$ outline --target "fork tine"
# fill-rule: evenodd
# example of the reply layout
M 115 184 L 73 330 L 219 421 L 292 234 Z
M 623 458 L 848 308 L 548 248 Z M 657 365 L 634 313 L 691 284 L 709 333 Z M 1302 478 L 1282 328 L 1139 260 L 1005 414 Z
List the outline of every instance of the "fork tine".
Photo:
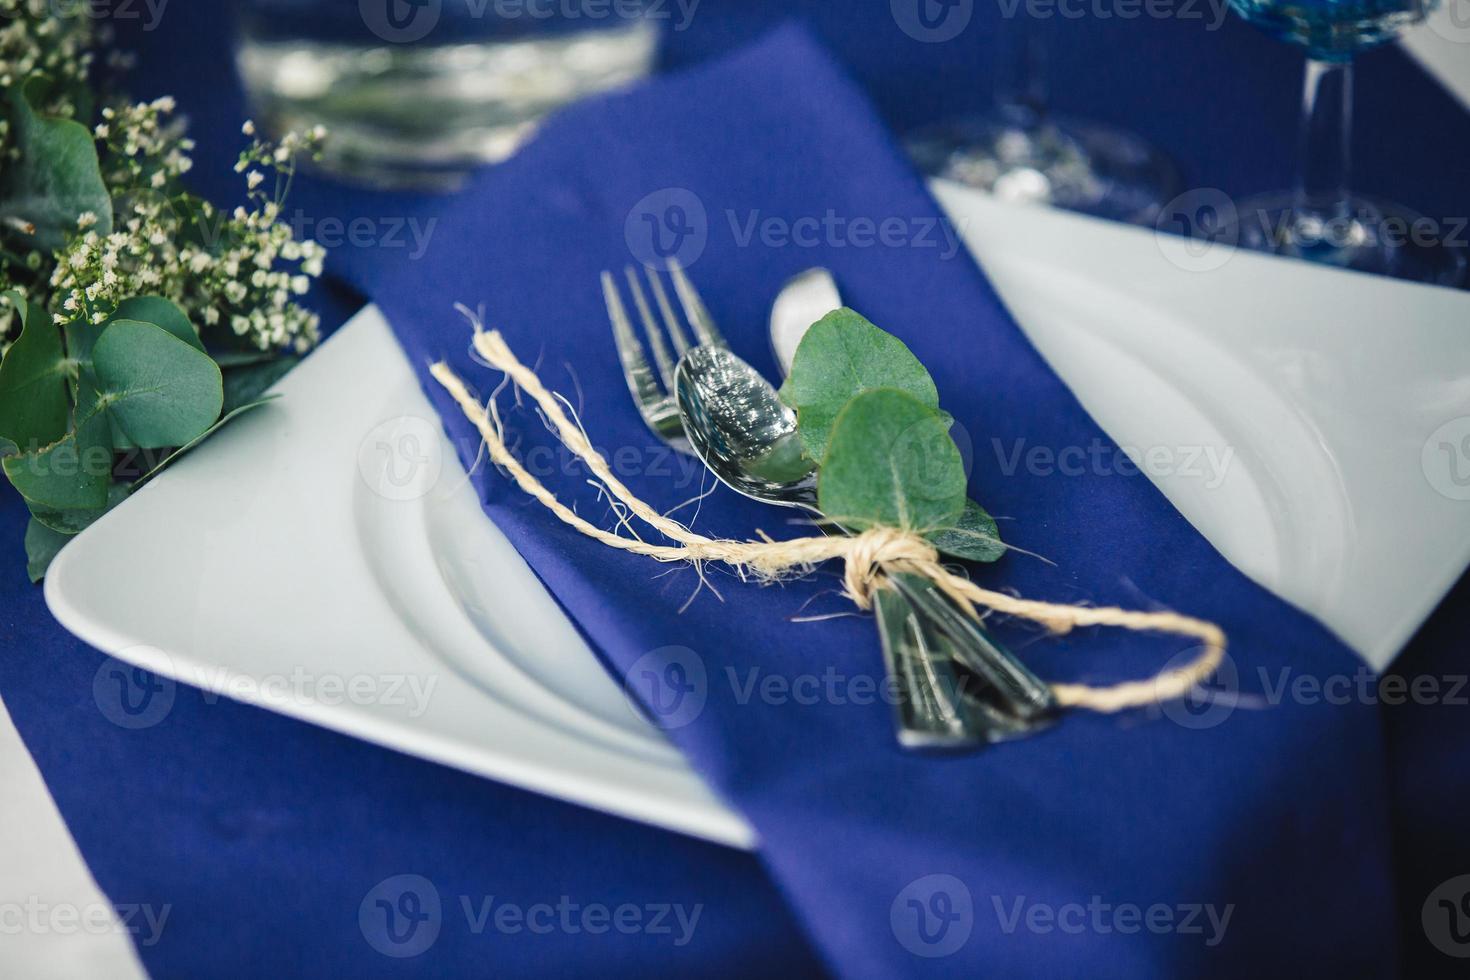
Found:
M 668 263 L 669 271 L 686 318 L 689 322 L 700 344 L 723 347 L 729 347 L 718 330 L 693 285 L 678 262 L 671 258 Z
M 609 271 L 601 272 L 601 282 L 608 314 L 627 384 L 646 421 L 665 398 L 646 359 L 643 348 L 635 333 L 619 293 L 615 279 Z
M 634 268 L 630 265 L 624 267 L 624 274 L 630 288 L 635 306 L 638 312 L 666 390 L 671 393 L 674 389 L 674 361 L 671 357 L 661 329 L 654 319 Z
M 661 316 L 677 351 L 680 356 L 688 350 L 689 345 L 679 324 L 657 272 L 651 269 L 645 269 L 645 274 L 648 280 Z

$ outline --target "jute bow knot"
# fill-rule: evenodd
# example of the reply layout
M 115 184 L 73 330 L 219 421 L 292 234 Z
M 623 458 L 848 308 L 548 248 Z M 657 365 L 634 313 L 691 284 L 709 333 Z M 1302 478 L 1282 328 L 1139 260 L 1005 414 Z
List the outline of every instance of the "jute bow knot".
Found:
M 905 563 L 916 566 L 938 565 L 939 554 L 933 545 L 920 536 L 897 528 L 875 527 L 846 539 L 852 544 L 845 555 L 844 591 L 859 608 L 866 610 L 872 606 L 872 591 L 880 585 L 885 569 L 895 569 Z

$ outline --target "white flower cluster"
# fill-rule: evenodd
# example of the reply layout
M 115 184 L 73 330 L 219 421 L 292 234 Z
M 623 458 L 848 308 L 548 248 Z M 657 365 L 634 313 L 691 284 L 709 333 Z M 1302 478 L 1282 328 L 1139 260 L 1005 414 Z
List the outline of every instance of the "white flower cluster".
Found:
M 280 221 L 282 203 L 299 153 L 316 151 L 324 134 L 286 135 L 278 145 L 254 140 L 236 168 L 247 173 L 247 206 L 225 213 L 179 189 L 176 178 L 189 170 L 191 146 L 165 118 L 175 108 L 168 98 L 105 111 L 95 134 L 107 149 L 103 156 L 104 176 L 115 194 L 113 232 L 104 236 L 91 228 L 97 216 L 81 215 L 78 236 L 60 256 L 51 278 L 56 321 L 102 323 L 121 300 L 138 295 L 161 295 L 179 304 L 197 326 L 226 328 L 251 348 L 265 351 L 288 347 L 302 353 L 318 341 L 319 317 L 295 302 L 321 273 L 325 250 L 313 241 L 296 241 L 289 225 Z M 264 171 L 273 171 L 277 178 L 273 195 L 263 193 Z
M 87 16 L 57 15 L 55 0 L 0 0 L 0 90 L 7 89 L 36 74 L 44 75 L 50 82 L 47 100 L 35 108 L 49 115 L 73 117 L 76 109 L 69 94 L 86 83 L 92 56 L 90 49 L 92 41 L 91 21 Z M 7 123 L 0 118 L 0 143 L 5 140 Z

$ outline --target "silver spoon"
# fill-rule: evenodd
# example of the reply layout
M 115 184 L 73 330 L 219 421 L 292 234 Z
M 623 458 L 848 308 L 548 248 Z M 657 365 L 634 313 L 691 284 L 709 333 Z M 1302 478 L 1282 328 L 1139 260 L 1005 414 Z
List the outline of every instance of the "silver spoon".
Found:
M 894 581 L 903 596 L 920 608 L 936 629 L 917 629 L 903 603 L 884 600 L 877 603 L 886 658 L 900 684 L 908 684 L 898 704 L 904 718 L 939 742 L 991 741 L 1028 731 L 1055 707 L 1048 687 L 949 605 L 933 585 L 917 575 Z M 795 416 L 761 374 L 726 348 L 705 346 L 689 349 L 675 368 L 674 388 L 681 419 L 695 453 L 720 480 L 738 493 L 759 501 L 817 511 L 816 465 L 802 453 Z M 954 660 L 968 667 L 987 683 L 980 690 L 965 690 L 964 678 L 954 673 Z

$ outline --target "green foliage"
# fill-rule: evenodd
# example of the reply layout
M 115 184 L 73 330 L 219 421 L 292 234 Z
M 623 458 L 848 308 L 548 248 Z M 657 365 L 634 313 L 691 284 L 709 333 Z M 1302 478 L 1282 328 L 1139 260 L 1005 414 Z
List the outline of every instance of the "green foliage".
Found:
M 90 212 L 98 218 L 94 228 L 101 236 L 111 231 L 112 203 L 103 179 L 94 142 L 87 127 L 73 120 L 40 116 L 33 110 L 22 87 L 17 84 L 8 93 L 10 127 L 19 159 L 7 162 L 0 183 L 0 217 L 18 230 L 24 245 L 49 252 L 61 248 L 67 236 L 77 229 L 80 215 Z
M 0 364 L 0 436 L 17 446 L 37 448 L 62 438 L 67 429 L 69 408 L 66 393 L 65 360 L 60 333 L 41 309 L 16 293 L 9 293 L 10 298 L 21 312 L 22 333 Z
M 71 431 L 53 443 L 6 458 L 3 462 L 3 470 L 10 481 L 32 507 L 51 511 L 92 510 L 105 506 L 108 487 L 111 481 L 112 447 L 106 418 L 96 411 L 77 421 Z
M 98 403 L 136 447 L 151 449 L 183 445 L 201 434 L 219 417 L 223 403 L 222 372 L 208 355 L 178 339 L 158 325 L 131 320 L 117 320 L 105 328 L 92 350 L 92 365 L 98 385 Z
M 845 307 L 829 314 L 810 328 L 796 352 L 790 377 L 781 390 L 781 398 L 797 412 L 799 432 L 808 455 L 819 462 L 818 503 L 825 516 L 847 527 L 894 526 L 924 534 L 943 554 L 974 561 L 996 561 L 1006 550 L 993 519 L 979 504 L 967 499 L 964 462 L 949 432 L 952 418 L 939 407 L 938 391 L 930 375 L 905 344 Z
M 198 332 L 182 308 L 168 299 L 157 296 L 137 296 L 122 300 L 108 319 L 112 321 L 125 319 L 150 323 L 158 326 L 201 352 L 206 350 Z
M 823 463 L 836 419 L 852 398 L 868 389 L 889 388 L 905 391 L 931 409 L 939 409 L 938 392 L 925 367 L 900 340 L 880 329 L 849 308 L 832 311 L 810 327 L 796 351 L 790 375 L 780 391 L 782 400 L 797 411 L 800 436 L 808 455 L 819 464 Z
M 315 342 L 316 316 L 293 302 L 320 273 L 324 251 L 312 241 L 296 241 L 279 216 L 298 152 L 315 153 L 324 134 L 287 135 L 277 145 L 254 138 L 240 160 L 251 208 L 222 214 L 184 189 L 180 178 L 189 168 L 189 141 L 167 119 L 175 104 L 168 96 L 143 103 L 96 97 L 89 83 L 94 35 L 89 18 L 51 4 L 29 3 L 5 14 L 0 60 L 11 68 L 0 91 L 0 292 L 0 414 L 0 468 L 32 512 L 25 538 L 28 572 L 37 581 L 61 547 L 127 496 L 132 487 L 117 474 L 138 471 L 118 464 L 118 451 L 155 450 L 150 478 L 238 416 L 270 400 L 259 395 L 297 362 L 281 349 L 305 350 Z M 278 178 L 269 194 L 259 186 L 271 172 Z
M 255 397 L 296 363 L 296 358 L 279 358 L 230 369 L 234 380 L 227 398 L 224 373 L 206 350 L 180 307 L 160 297 L 141 296 L 122 302 L 114 314 L 97 327 L 77 318 L 59 329 L 36 304 L 22 304 L 23 331 L 0 365 L 0 469 L 26 500 L 33 516 L 26 535 L 27 563 L 35 581 L 69 537 L 80 532 L 128 495 L 129 485 L 113 480 L 114 453 L 132 448 L 173 450 L 142 480 L 149 479 L 237 416 L 271 400 Z
M 52 529 L 41 523 L 33 517 L 28 524 L 24 540 L 24 545 L 27 555 L 27 571 L 32 582 L 39 582 L 43 578 L 50 563 L 72 536 Z
M 298 362 L 297 358 L 290 356 L 282 356 L 273 360 L 234 367 L 224 367 L 224 412 L 231 413 L 244 406 L 260 402 L 265 391 L 288 373 Z
M 995 519 L 973 500 L 967 500 L 960 518 L 951 526 L 929 534 L 928 538 L 941 552 L 953 556 L 981 562 L 995 561 L 1005 553 L 1006 545 L 1001 541 Z
M 863 391 L 848 402 L 833 425 L 826 461 L 819 471 L 819 505 L 824 515 L 845 526 L 860 528 L 885 525 L 923 533 L 947 528 L 960 518 L 965 502 L 965 477 L 962 458 L 937 411 L 906 392 L 888 387 Z

